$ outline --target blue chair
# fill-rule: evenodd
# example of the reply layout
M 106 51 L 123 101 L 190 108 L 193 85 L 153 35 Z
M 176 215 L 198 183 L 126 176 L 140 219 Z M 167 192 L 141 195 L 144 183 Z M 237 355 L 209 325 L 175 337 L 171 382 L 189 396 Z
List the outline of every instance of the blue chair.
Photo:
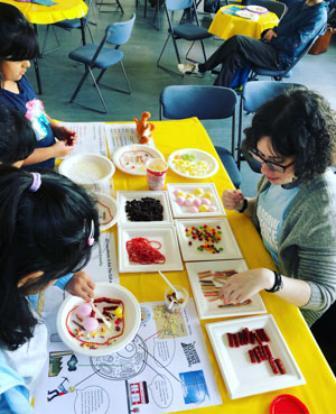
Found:
M 263 68 L 264 67 L 252 66 L 252 72 L 251 79 L 255 79 L 259 76 L 268 76 L 272 78 L 277 81 L 281 81 L 284 78 L 290 77 L 293 69 L 302 58 L 306 55 L 317 39 L 320 36 L 324 33 L 326 27 L 324 24 L 318 31 L 316 35 L 308 42 L 301 52 L 287 69 L 280 70 Z
M 242 124 L 243 114 L 244 110 L 248 114 L 255 113 L 263 105 L 277 96 L 283 93 L 287 90 L 296 87 L 304 87 L 303 85 L 295 83 L 290 83 L 270 81 L 250 81 L 245 84 L 241 97 L 240 104 L 238 134 L 238 140 L 236 150 L 236 159 L 239 168 L 242 160 L 246 160 L 254 172 L 260 173 L 260 164 L 255 162 L 253 158 L 249 156 L 241 150 L 242 132 Z
M 204 60 L 206 60 L 206 55 L 203 40 L 212 36 L 207 30 L 199 25 L 199 22 L 196 9 L 195 0 L 165 0 L 165 10 L 168 21 L 168 35 L 166 40 L 160 53 L 160 55 L 157 61 L 157 66 L 163 69 L 167 69 L 164 66 L 160 65 L 160 61 L 163 55 L 170 38 L 172 39 L 178 63 L 181 63 L 180 54 L 177 45 L 177 40 L 182 39 L 192 42 L 186 54 L 186 59 L 188 59 L 188 55 L 196 41 L 200 41 Z M 183 12 L 182 18 L 179 24 L 173 24 L 173 13 L 179 11 Z M 191 19 L 185 20 L 185 15 L 191 16 Z M 195 19 L 195 24 L 189 21 Z
M 120 46 L 128 42 L 132 33 L 133 28 L 136 17 L 134 13 L 130 20 L 121 22 L 117 22 L 107 26 L 104 37 L 99 45 L 93 44 L 83 46 L 73 51 L 69 54 L 69 58 L 77 62 L 83 63 L 85 66 L 85 72 L 81 79 L 72 96 L 70 102 L 74 101 L 88 75 L 90 74 L 106 114 L 108 111 L 103 96 L 99 87 L 99 83 L 108 68 L 118 63 L 120 63 L 122 71 L 128 86 L 128 91 L 112 88 L 118 91 L 130 94 L 131 92 L 131 87 L 123 64 L 124 54 L 120 49 Z M 96 68 L 101 71 L 97 79 L 96 80 L 92 71 Z M 115 47 L 106 47 L 107 44 L 113 45 Z
M 278 17 L 280 22 L 283 17 L 287 11 L 287 9 L 288 9 L 286 4 L 279 1 L 269 0 L 247 0 L 245 5 L 256 5 L 261 6 L 266 8 L 271 12 L 275 13 Z
M 181 119 L 193 117 L 197 117 L 201 120 L 208 120 L 232 118 L 231 141 L 232 151 L 234 147 L 235 127 L 235 108 L 237 101 L 237 95 L 233 90 L 225 87 L 200 85 L 177 85 L 164 88 L 160 95 L 160 119 L 164 118 L 169 119 Z M 241 176 L 233 157 L 231 153 L 223 147 L 215 147 L 217 152 L 225 167 L 235 187 L 239 188 L 241 181 Z
M 87 29 L 89 33 L 92 43 L 94 43 L 94 40 L 92 32 L 90 28 L 90 24 L 96 24 L 88 20 L 88 16 L 90 12 L 92 5 L 92 0 L 88 0 L 88 12 L 86 16 L 82 18 L 69 19 L 58 22 L 51 25 L 47 25 L 42 48 L 42 54 L 45 55 L 53 51 L 57 50 L 60 46 L 60 42 L 57 35 L 55 28 L 56 27 L 60 28 L 67 31 L 71 31 L 76 29 L 81 31 L 82 44 L 85 45 L 86 43 L 86 38 L 85 29 Z M 57 47 L 46 51 L 46 47 L 50 29 L 51 27 L 53 31 L 57 45 Z

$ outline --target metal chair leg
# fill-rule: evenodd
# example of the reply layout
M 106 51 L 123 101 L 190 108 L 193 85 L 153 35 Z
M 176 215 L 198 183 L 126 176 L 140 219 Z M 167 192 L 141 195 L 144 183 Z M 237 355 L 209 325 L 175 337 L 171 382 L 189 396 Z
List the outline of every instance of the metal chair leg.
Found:
M 92 79 L 97 92 L 100 99 L 105 110 L 105 113 L 108 113 L 107 107 L 105 103 L 105 101 L 102 94 L 98 84 L 97 83 L 93 73 L 90 67 L 88 67 L 88 72 L 89 72 Z
M 80 90 L 86 78 L 89 73 L 89 67 L 87 66 L 85 66 L 85 72 L 76 88 L 73 94 L 70 99 L 70 103 L 72 103 L 76 97 Z
M 239 145 L 239 148 L 241 144 L 242 132 L 242 126 L 243 108 L 243 96 L 241 95 L 239 111 L 238 133 L 238 138 L 237 147 L 236 152 L 237 150 L 236 156 L 236 160 L 238 168 L 240 169 L 241 160 L 240 153 L 238 147 Z
M 128 88 L 128 94 L 131 94 L 132 92 L 131 85 L 128 77 L 124 66 L 122 61 L 120 61 L 121 66 L 123 74 L 126 80 Z
M 106 69 L 102 69 L 96 81 L 97 83 L 98 85 L 99 83 L 106 71 Z
M 176 40 L 173 34 L 172 37 L 173 42 L 176 55 L 179 65 L 181 62 L 181 61 L 177 45 Z
M 157 67 L 163 67 L 159 65 L 161 64 L 159 64 L 164 52 L 167 45 L 170 37 L 171 36 L 169 33 L 168 35 L 165 42 L 160 54 L 160 55 L 157 61 Z

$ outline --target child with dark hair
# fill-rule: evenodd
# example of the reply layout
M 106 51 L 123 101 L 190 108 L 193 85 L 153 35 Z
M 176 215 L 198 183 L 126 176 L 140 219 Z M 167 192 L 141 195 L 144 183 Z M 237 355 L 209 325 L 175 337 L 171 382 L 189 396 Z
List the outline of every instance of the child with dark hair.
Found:
M 29 402 L 29 393 L 45 362 L 47 354 L 47 332 L 34 307 L 37 298 L 33 296 L 53 283 L 73 294 L 89 300 L 93 295 L 94 284 L 85 273 L 80 271 L 89 260 L 92 246 L 99 236 L 98 216 L 93 202 L 84 190 L 63 176 L 53 172 L 31 173 L 8 166 L 0 166 L 0 290 L 1 294 L 0 309 L 0 413 L 28 414 L 32 412 Z M 74 275 L 61 276 L 71 272 L 78 272 Z
M 245 148 L 259 165 L 263 176 L 259 184 L 257 198 L 246 199 L 240 191 L 226 191 L 223 195 L 223 202 L 225 207 L 251 216 L 261 235 L 264 245 L 272 257 L 277 269 L 276 273 L 265 268 L 254 269 L 233 276 L 223 289 L 222 295 L 225 302 L 242 302 L 264 289 L 298 306 L 310 326 L 335 302 L 336 296 L 336 176 L 331 168 L 335 164 L 336 144 L 336 120 L 335 115 L 323 97 L 304 88 L 292 90 L 277 97 L 260 108 L 253 118 L 251 127 L 246 129 Z
M 0 105 L 0 164 L 15 165 L 16 167 L 20 167 L 25 159 L 32 154 L 36 146 L 35 135 L 28 120 L 19 112 L 13 109 L 5 107 L 4 105 Z
M 37 147 L 34 151 L 24 162 L 25 167 L 34 164 L 34 167 L 54 168 L 54 158 L 66 156 L 72 150 L 77 138 L 74 132 L 67 129 L 51 119 L 46 113 L 42 102 L 37 97 L 25 74 L 30 66 L 30 60 L 38 56 L 38 45 L 36 36 L 33 28 L 17 8 L 8 4 L 0 3 L 0 103 L 22 112 L 31 123 L 36 136 Z

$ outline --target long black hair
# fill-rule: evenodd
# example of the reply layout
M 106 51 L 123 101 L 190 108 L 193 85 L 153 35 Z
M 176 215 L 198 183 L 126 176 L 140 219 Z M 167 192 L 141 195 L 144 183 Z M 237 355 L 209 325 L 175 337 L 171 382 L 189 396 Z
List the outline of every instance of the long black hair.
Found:
M 246 136 L 243 146 L 245 151 L 255 149 L 259 140 L 265 136 L 270 138 L 272 147 L 277 154 L 286 157 L 295 156 L 294 172 L 296 176 L 302 180 L 309 180 L 325 171 L 328 166 L 332 165 L 335 161 L 336 133 L 336 116 L 327 101 L 320 95 L 303 87 L 291 89 L 263 105 L 254 115 L 251 126 L 244 131 Z
M 5 164 L 11 164 L 25 159 L 32 153 L 36 146 L 36 137 L 29 121 L 25 118 L 23 114 L 16 110 L 12 109 L 0 104 L 0 163 Z
M 38 56 L 38 41 L 33 26 L 29 24 L 29 23 L 20 11 L 15 7 L 11 5 L 0 2 L 0 61 L 5 60 L 15 61 L 30 60 Z
M 84 190 L 65 177 L 53 172 L 41 172 L 41 187 L 35 192 L 30 191 L 34 179 L 31 173 L 8 166 L 0 166 L 0 342 L 12 351 L 32 337 L 33 329 L 37 322 L 29 307 L 25 294 L 32 290 L 37 291 L 43 289 L 50 282 L 70 272 L 78 271 L 86 264 L 90 257 L 91 251 L 90 234 L 96 241 L 99 236 L 98 216 L 92 200 Z M 43 271 L 44 275 L 32 281 L 18 289 L 18 282 L 26 275 L 38 271 Z

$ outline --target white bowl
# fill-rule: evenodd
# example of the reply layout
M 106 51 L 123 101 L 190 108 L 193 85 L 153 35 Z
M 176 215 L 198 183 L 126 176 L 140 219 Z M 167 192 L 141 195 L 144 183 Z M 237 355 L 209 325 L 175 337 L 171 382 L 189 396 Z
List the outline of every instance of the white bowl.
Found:
M 69 178 L 77 184 L 87 186 L 99 185 L 103 184 L 111 178 L 115 172 L 115 168 L 112 162 L 107 157 L 97 154 L 92 154 L 89 153 L 85 154 L 80 154 L 68 157 L 61 164 L 59 168 L 59 172 Z
M 141 320 L 141 310 L 140 305 L 135 296 L 128 290 L 124 287 L 118 284 L 106 283 L 97 283 L 95 290 L 95 297 L 107 297 L 122 300 L 125 308 L 125 325 L 123 335 L 118 338 L 110 345 L 94 349 L 90 349 L 81 347 L 78 341 L 69 334 L 66 325 L 66 319 L 69 312 L 76 306 L 83 303 L 83 299 L 76 296 L 70 296 L 65 299 L 58 312 L 57 319 L 57 330 L 60 337 L 67 346 L 75 352 L 81 354 L 93 357 L 109 355 L 110 354 L 119 351 L 128 345 L 133 340 L 139 329 Z
M 95 191 L 94 196 L 96 199 L 96 206 L 98 211 L 99 217 L 100 231 L 104 231 L 112 227 L 117 223 L 118 219 L 118 209 L 116 200 L 110 196 L 104 193 L 96 193 Z M 103 214 L 110 213 L 113 219 L 107 221 L 103 219 Z

